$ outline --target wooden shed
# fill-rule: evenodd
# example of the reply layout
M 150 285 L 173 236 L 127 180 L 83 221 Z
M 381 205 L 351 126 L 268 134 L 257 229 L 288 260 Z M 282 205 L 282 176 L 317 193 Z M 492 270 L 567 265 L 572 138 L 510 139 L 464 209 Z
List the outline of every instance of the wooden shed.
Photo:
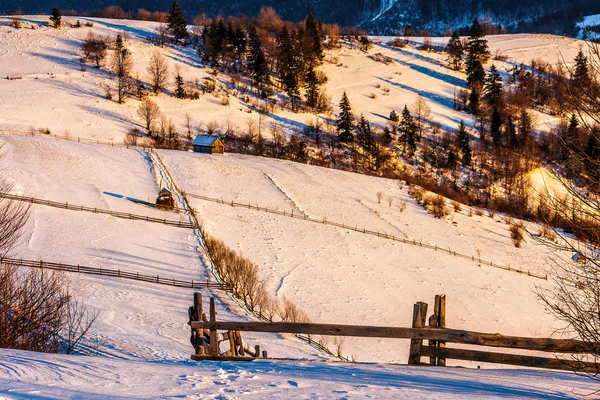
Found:
M 224 153 L 224 145 L 221 139 L 216 136 L 204 135 L 197 135 L 192 143 L 193 151 L 198 153 L 213 154 L 220 154 Z
M 165 188 L 163 188 L 160 192 L 157 198 L 156 203 L 157 207 L 165 209 L 173 209 L 175 205 L 175 202 L 173 196 L 171 192 Z

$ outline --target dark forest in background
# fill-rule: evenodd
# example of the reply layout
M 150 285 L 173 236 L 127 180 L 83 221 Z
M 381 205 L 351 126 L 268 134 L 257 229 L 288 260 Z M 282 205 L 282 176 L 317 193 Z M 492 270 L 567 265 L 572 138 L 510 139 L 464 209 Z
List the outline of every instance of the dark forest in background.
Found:
M 600 13 L 600 3 L 596 0 L 534 0 L 530 1 L 514 0 L 400 0 L 384 14 L 379 16 L 382 7 L 381 0 L 237 0 L 231 1 L 215 0 L 184 0 L 179 1 L 189 17 L 202 13 L 212 16 L 216 15 L 233 16 L 242 14 L 256 16 L 261 6 L 273 6 L 284 19 L 298 21 L 303 19 L 310 10 L 319 18 L 327 22 L 334 22 L 343 26 L 358 25 L 365 27 L 371 32 L 392 34 L 403 30 L 409 24 L 416 30 L 430 30 L 433 34 L 440 35 L 447 31 L 459 29 L 469 26 L 474 17 L 490 17 L 495 24 L 500 24 L 510 32 L 528 32 L 551 33 L 572 35 L 576 33 L 575 22 L 583 15 Z M 172 0 L 2 0 L 0 4 L 0 13 L 12 13 L 19 10 L 27 14 L 47 14 L 55 6 L 63 10 L 75 10 L 80 13 L 91 12 L 112 5 L 120 6 L 126 12 L 134 13 L 140 8 L 152 11 L 167 11 L 171 6 Z

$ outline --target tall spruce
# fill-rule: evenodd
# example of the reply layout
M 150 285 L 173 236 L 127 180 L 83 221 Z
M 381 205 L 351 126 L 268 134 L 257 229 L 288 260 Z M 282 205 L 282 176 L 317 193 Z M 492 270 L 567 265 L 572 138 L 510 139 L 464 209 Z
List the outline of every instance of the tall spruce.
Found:
M 249 45 L 248 64 L 248 68 L 253 79 L 254 84 L 258 93 L 264 92 L 264 88 L 270 83 L 269 67 L 262 47 L 262 43 L 255 27 L 253 25 L 249 31 Z
M 318 104 L 318 100 L 320 91 L 320 86 L 318 78 L 313 66 L 312 65 L 308 67 L 308 71 L 306 75 L 306 105 L 311 108 L 316 108 Z
M 470 36 L 468 41 L 467 50 L 468 54 L 477 57 L 482 64 L 486 64 L 490 57 L 490 53 L 487 40 L 485 38 L 485 32 L 483 28 L 479 23 L 478 19 L 475 19 L 470 29 Z
M 411 114 L 406 104 L 402 112 L 400 121 L 398 129 L 400 135 L 399 139 L 403 146 L 403 150 L 407 155 L 408 157 L 412 157 L 416 153 L 417 133 L 417 127 Z
M 322 42 L 323 42 L 323 34 L 320 22 L 316 20 L 310 11 L 305 21 L 305 28 L 303 38 L 303 54 L 308 64 L 310 64 L 314 66 L 321 63 L 324 57 Z
M 491 107 L 496 108 L 500 106 L 502 100 L 503 88 L 503 82 L 502 78 L 495 65 L 491 65 L 489 73 L 486 78 L 484 86 L 484 98 Z
M 494 108 L 492 115 L 490 128 L 490 132 L 494 149 L 498 150 L 501 146 L 502 142 L 502 117 L 500 113 L 497 108 Z
M 513 149 L 517 148 L 518 144 L 518 137 L 517 137 L 515 121 L 513 116 L 509 114 L 506 121 L 506 133 L 508 148 Z
M 526 109 L 522 109 L 520 113 L 518 120 L 518 144 L 521 149 L 525 149 L 530 141 L 533 130 L 533 123 L 531 115 Z
M 581 49 L 575 59 L 575 65 L 572 76 L 572 81 L 576 89 L 581 89 L 586 87 L 589 83 L 590 74 L 589 67 L 589 63 L 588 58 L 584 55 Z
M 291 35 L 284 25 L 278 39 L 278 66 L 280 79 L 283 87 L 290 99 L 292 110 L 297 111 L 300 98 L 299 78 L 298 74 L 299 70 L 298 60 L 299 61 L 297 50 L 299 50 L 296 45 L 297 34 L 293 31 Z
M 446 51 L 448 55 L 448 61 L 450 66 L 456 71 L 460 71 L 462 68 L 464 49 L 458 32 L 454 31 L 446 47 Z
M 365 118 L 362 113 L 356 128 L 356 140 L 357 144 L 361 146 L 368 155 L 373 155 L 374 150 L 375 146 L 375 141 L 373 135 L 371 126 L 369 122 Z
M 337 123 L 338 139 L 340 143 L 352 143 L 354 140 L 353 134 L 354 126 L 354 116 L 352 112 L 352 108 L 346 93 L 345 90 L 339 103 L 340 111 L 338 116 Z
M 460 150 L 462 154 L 462 161 L 464 165 L 471 166 L 471 150 L 469 140 L 469 134 L 466 129 L 465 123 L 461 119 L 461 122 L 457 132 L 457 143 Z
M 49 18 L 51 26 L 56 29 L 60 28 L 62 24 L 62 17 L 61 12 L 58 8 L 54 7 L 53 7 L 51 15 Z
M 189 33 L 187 30 L 187 22 L 185 14 L 182 8 L 178 2 L 174 0 L 172 7 L 168 14 L 167 19 L 168 26 L 173 36 L 173 39 L 177 42 L 187 39 L 189 37 Z

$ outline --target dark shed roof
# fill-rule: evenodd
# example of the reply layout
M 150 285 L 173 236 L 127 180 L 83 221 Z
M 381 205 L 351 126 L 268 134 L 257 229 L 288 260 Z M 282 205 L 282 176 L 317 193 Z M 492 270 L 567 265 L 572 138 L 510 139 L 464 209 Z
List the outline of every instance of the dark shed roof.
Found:
M 217 136 L 201 135 L 197 135 L 193 142 L 192 143 L 193 146 L 213 146 L 213 145 L 218 138 Z

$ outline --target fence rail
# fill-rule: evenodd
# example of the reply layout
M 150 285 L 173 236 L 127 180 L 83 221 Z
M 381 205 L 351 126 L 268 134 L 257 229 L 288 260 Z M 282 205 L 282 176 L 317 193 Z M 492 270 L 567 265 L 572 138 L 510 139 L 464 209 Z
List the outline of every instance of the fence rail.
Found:
M 14 135 L 19 136 L 23 136 L 42 137 L 49 138 L 72 141 L 102 145 L 107 145 L 112 147 L 141 148 L 146 148 L 142 146 L 138 146 L 116 143 L 113 141 L 108 141 L 88 138 L 76 136 L 65 135 L 49 134 L 40 132 L 30 131 L 29 132 L 16 130 L 0 129 L 0 134 Z
M 410 339 L 409 365 L 423 365 L 422 357 L 429 357 L 429 364 L 442 366 L 446 365 L 446 359 L 473 361 L 562 370 L 597 373 L 600 369 L 598 357 L 594 352 L 600 345 L 573 339 L 559 339 L 507 336 L 499 334 L 485 333 L 438 327 L 440 319 L 445 322 L 445 295 L 436 296 L 433 315 L 429 317 L 430 325 L 426 327 L 427 303 L 419 302 L 414 305 L 412 327 L 397 327 L 280 322 L 218 322 L 214 317 L 209 320 L 194 320 L 190 322 L 192 329 L 205 330 L 213 334 L 220 330 L 281 333 L 334 336 L 405 339 Z M 446 343 L 454 343 L 466 345 L 568 354 L 572 358 L 545 357 L 517 354 L 509 354 L 460 348 L 448 348 Z M 424 344 L 425 339 L 429 344 Z
M 48 206 L 58 208 L 76 211 L 82 211 L 100 214 L 110 215 L 118 218 L 143 221 L 156 223 L 183 228 L 191 229 L 195 229 L 194 224 L 187 222 L 163 219 L 140 215 L 129 213 L 115 211 L 80 205 L 75 205 L 30 197 L 23 196 L 6 193 L 0 193 L 0 198 Z
M 88 266 L 75 265 L 44 261 L 40 261 L 0 257 L 0 264 L 22 267 L 45 269 L 84 274 L 91 275 L 98 275 L 139 281 L 178 287 L 198 289 L 207 288 L 205 289 L 230 290 L 224 285 L 219 283 L 196 281 L 192 280 L 188 281 L 171 278 L 156 276 L 121 270 L 87 267 Z
M 269 213 L 292 218 L 333 226 L 373 236 L 406 244 L 443 252 L 452 256 L 461 258 L 489 266 L 525 275 L 539 279 L 547 280 L 547 274 L 537 274 L 531 271 L 504 265 L 485 260 L 478 256 L 471 256 L 459 253 L 450 249 L 424 243 L 419 241 L 402 238 L 389 233 L 369 230 L 365 228 L 361 229 L 356 226 L 350 226 L 345 224 L 327 220 L 326 218 L 319 219 L 310 217 L 304 214 L 296 213 L 293 210 L 290 212 L 265 207 L 261 207 L 257 205 L 246 204 L 200 195 L 185 193 L 188 197 L 230 206 L 235 207 L 246 208 L 252 210 Z

